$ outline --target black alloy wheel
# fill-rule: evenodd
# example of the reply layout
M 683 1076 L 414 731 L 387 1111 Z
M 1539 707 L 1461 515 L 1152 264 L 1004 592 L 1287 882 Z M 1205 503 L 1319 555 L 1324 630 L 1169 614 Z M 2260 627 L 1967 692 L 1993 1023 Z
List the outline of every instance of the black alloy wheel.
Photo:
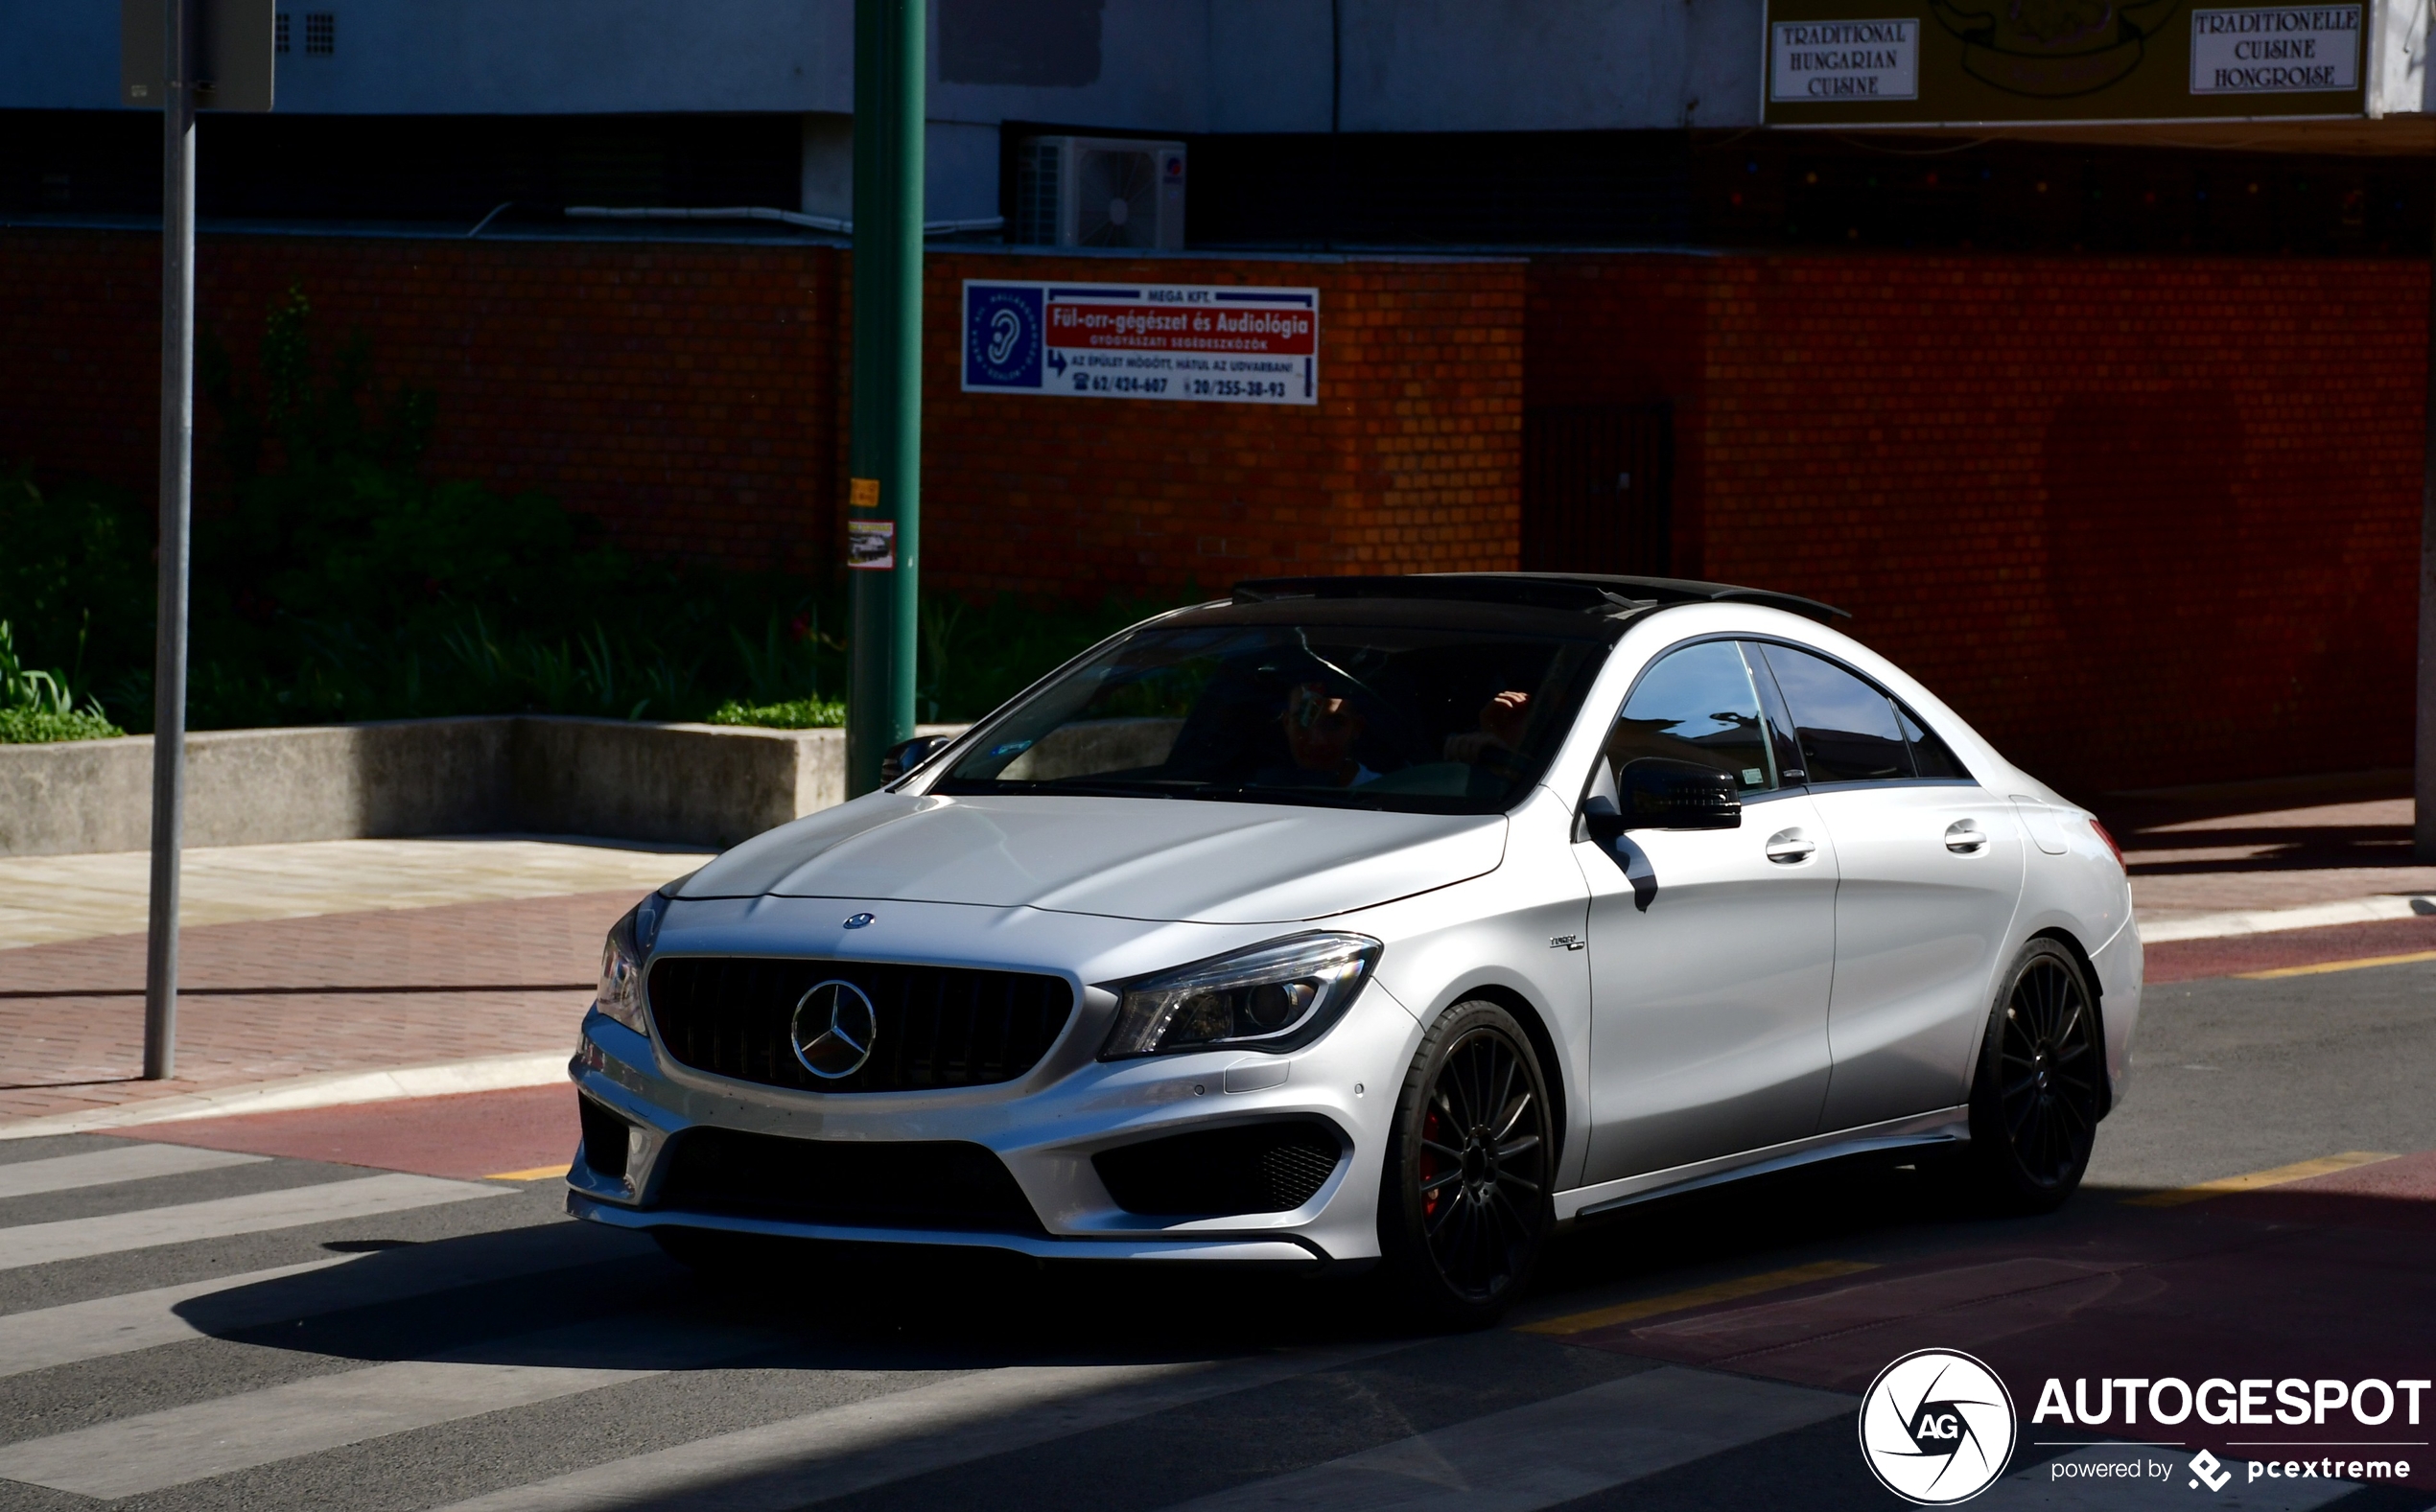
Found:
M 1408 1293 L 1440 1321 L 1462 1328 L 1492 1323 L 1520 1295 L 1538 1259 L 1550 1226 L 1554 1143 L 1543 1076 L 1527 1035 L 1503 1007 L 1473 1001 L 1453 1008 L 1425 1037 L 1402 1090 L 1385 1175 L 1381 1218 L 1382 1246 Z
M 2093 994 L 2077 959 L 2053 940 L 2035 940 L 2018 957 L 1997 999 L 1983 1046 L 1972 1102 L 1973 1152 L 1987 1195 L 2010 1210 L 2046 1211 L 2061 1204 L 2080 1183 L 2090 1158 L 2104 1100 L 2105 1072 Z

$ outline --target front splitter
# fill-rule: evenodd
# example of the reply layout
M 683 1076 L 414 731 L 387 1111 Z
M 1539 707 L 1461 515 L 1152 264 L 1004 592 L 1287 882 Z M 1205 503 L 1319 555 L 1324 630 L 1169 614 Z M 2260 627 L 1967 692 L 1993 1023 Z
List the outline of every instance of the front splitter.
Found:
M 670 1226 L 819 1241 L 999 1250 L 1042 1259 L 1139 1262 L 1159 1261 L 1310 1268 L 1329 1265 L 1329 1258 L 1315 1246 L 1288 1239 L 1244 1240 L 1064 1239 L 1041 1235 L 820 1224 L 673 1209 L 641 1210 L 600 1201 L 571 1188 L 566 1210 L 576 1219 L 635 1230 Z

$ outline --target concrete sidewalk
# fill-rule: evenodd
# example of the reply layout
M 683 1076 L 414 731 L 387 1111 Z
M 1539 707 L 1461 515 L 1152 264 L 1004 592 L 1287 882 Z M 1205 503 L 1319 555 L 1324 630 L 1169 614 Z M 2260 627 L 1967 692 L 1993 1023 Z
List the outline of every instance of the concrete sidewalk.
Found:
M 614 919 L 653 885 L 699 865 L 701 852 L 487 838 L 454 841 L 347 841 L 190 851 L 186 876 L 176 1080 L 141 1081 L 145 942 L 140 855 L 11 859 L 0 872 L 0 939 L 44 941 L 0 951 L 0 1135 L 59 1124 L 133 1121 L 152 1111 L 300 1105 L 415 1092 L 469 1090 L 559 1079 L 597 972 L 601 937 Z M 349 1074 L 395 1072 L 404 1068 L 442 1068 L 407 1081 Z
M 2133 882 L 2137 919 L 2146 934 L 2190 938 L 2255 932 L 2235 922 L 2232 916 L 2310 910 L 2319 914 L 2292 914 L 2292 928 L 2436 913 L 2436 866 L 2416 864 L 2412 856 L 2413 807 L 2408 772 L 2387 772 L 2114 795 L 2094 805 L 2123 850 Z M 2364 907 L 2355 919 L 2318 917 L 2344 905 Z M 2188 928 L 2206 920 L 2223 920 L 2217 928 Z M 2428 900 L 2425 909 L 2411 908 L 2413 898 Z
M 2390 772 L 2120 795 L 2096 804 L 2125 854 L 2152 985 L 2240 974 L 2325 969 L 2436 950 L 2436 867 L 2416 864 L 2412 855 L 2413 807 L 2408 772 Z

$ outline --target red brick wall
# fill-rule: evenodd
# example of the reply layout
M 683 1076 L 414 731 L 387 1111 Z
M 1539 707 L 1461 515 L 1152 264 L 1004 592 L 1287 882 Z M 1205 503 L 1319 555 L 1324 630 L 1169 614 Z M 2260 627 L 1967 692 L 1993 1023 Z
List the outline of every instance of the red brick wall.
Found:
M 1517 548 L 1524 265 L 1517 261 L 1128 262 L 944 252 L 930 258 L 926 315 L 925 566 L 939 586 L 1097 597 L 1287 572 L 1510 566 Z M 268 309 L 293 280 L 307 291 L 325 352 L 351 330 L 368 337 L 381 382 L 431 387 L 440 400 L 433 471 L 551 494 L 639 551 L 818 571 L 833 561 L 844 455 L 850 259 L 832 248 L 209 237 L 199 254 L 199 322 L 249 362 Z M 1283 407 L 961 394 L 958 357 L 961 280 L 972 276 L 1316 285 L 1322 290 L 1322 405 Z M 102 477 L 149 495 L 155 461 L 158 244 L 144 235 L 12 232 L 0 251 L 0 341 L 12 355 L 0 391 L 0 458 Z M 214 416 L 198 411 L 205 467 Z
M 1279 574 L 1511 568 L 1518 555 L 1525 265 L 1520 262 L 1163 260 L 1154 264 L 945 253 L 929 258 L 925 321 L 925 550 L 933 579 L 962 587 L 1071 594 L 1197 584 L 1216 591 L 1240 578 Z M 966 277 L 1317 286 L 1321 292 L 1321 404 L 1311 407 L 961 393 L 960 289 Z
M 1678 402 L 1677 555 L 1687 571 L 1813 594 L 1855 612 L 1849 630 L 1912 670 L 2018 760 L 2074 793 L 2408 764 L 2428 273 L 2415 262 L 1856 257 L 1559 259 L 1534 265 L 1528 392 L 1534 404 L 1672 397 Z
M 808 568 L 829 556 L 821 526 L 836 436 L 838 256 L 828 249 L 213 237 L 199 244 L 198 322 L 249 367 L 269 308 L 295 281 L 306 291 L 325 355 L 351 330 L 369 339 L 380 384 L 410 384 L 437 391 L 440 417 L 429 466 L 439 475 L 476 477 L 506 491 L 536 487 L 608 522 L 621 541 L 641 551 Z M 152 236 L 10 231 L 0 252 L 0 341 L 11 355 L 0 410 L 0 457 L 105 477 L 149 496 L 153 485 L 158 384 L 158 252 Z M 198 460 L 208 508 L 214 414 L 198 401 Z
M 929 263 L 925 495 L 927 580 L 972 591 L 1135 594 L 1274 572 L 1508 567 L 1517 558 L 1522 407 L 1670 399 L 1677 422 L 1677 570 L 1812 593 L 1856 611 L 1853 632 L 1903 662 L 2030 768 L 2078 793 L 2407 763 L 2427 272 L 2414 263 L 2060 258 L 1578 256 L 1533 260 L 1106 260 L 941 249 Z M 211 237 L 200 252 L 202 323 L 247 355 L 271 299 L 301 279 L 327 337 L 363 330 L 383 378 L 434 387 L 441 403 L 435 471 L 551 493 L 638 548 L 817 572 L 832 563 L 844 454 L 847 258 L 824 248 Z M 964 394 L 958 390 L 958 285 L 972 276 L 1319 285 L 1324 402 L 1307 409 Z M 151 489 L 157 358 L 157 245 L 149 236 L 12 230 L 0 239 L 0 457 Z

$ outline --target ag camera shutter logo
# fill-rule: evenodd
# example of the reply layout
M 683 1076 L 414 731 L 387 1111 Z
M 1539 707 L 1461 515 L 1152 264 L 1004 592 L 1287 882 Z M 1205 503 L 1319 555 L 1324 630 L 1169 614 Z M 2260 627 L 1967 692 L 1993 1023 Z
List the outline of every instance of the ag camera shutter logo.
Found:
M 1859 1421 L 1859 1436 L 1864 1459 L 1883 1485 L 1904 1500 L 1922 1505 L 1951 1505 L 1970 1500 L 1992 1484 L 2004 1471 L 2016 1444 L 2017 1421 L 2009 1392 L 1987 1365 L 1965 1353 L 1930 1349 L 1902 1356 L 1880 1373 L 1864 1396 Z

